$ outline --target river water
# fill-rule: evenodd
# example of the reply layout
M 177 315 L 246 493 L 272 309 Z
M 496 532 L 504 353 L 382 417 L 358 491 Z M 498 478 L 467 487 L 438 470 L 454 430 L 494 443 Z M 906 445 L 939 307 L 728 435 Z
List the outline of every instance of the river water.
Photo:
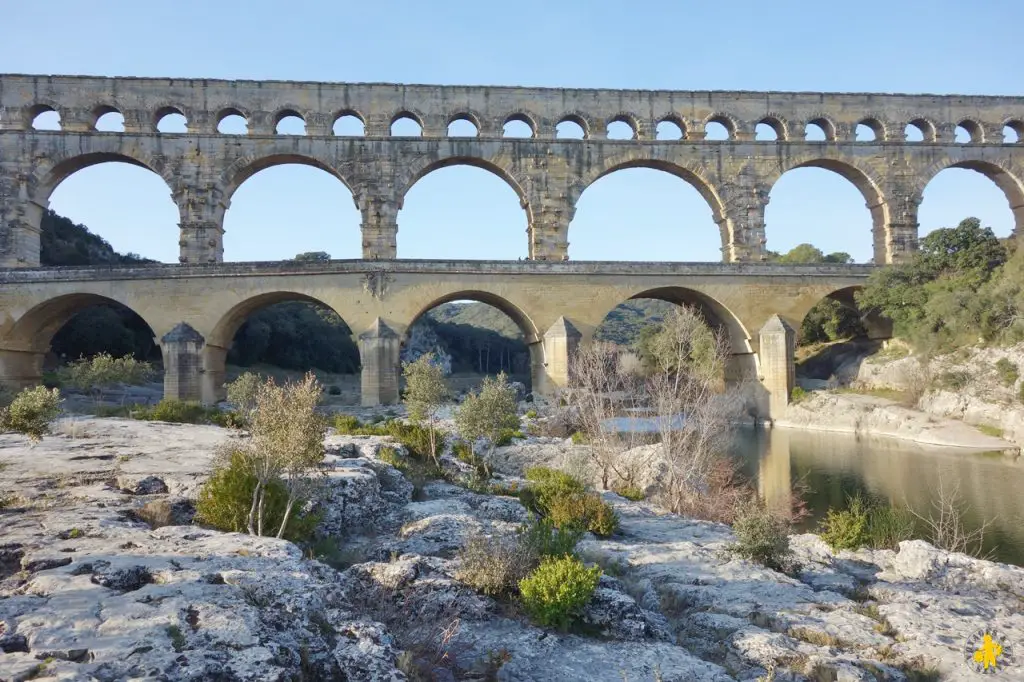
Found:
M 907 506 L 925 516 L 930 516 L 940 483 L 947 490 L 959 484 L 962 518 L 967 528 L 975 528 L 986 519 L 993 521 L 986 531 L 984 551 L 991 552 L 993 560 L 1024 565 L 1024 457 L 1010 459 L 999 453 L 971 453 L 958 448 L 928 448 L 906 441 L 837 433 L 778 429 L 766 430 L 742 429 L 737 435 L 733 453 L 741 461 L 744 474 L 756 481 L 761 496 L 770 504 L 787 496 L 794 482 L 803 481 L 809 489 L 804 496 L 812 516 L 801 524 L 800 530 L 813 530 L 829 507 L 843 507 L 851 494 L 858 492 L 899 506 Z

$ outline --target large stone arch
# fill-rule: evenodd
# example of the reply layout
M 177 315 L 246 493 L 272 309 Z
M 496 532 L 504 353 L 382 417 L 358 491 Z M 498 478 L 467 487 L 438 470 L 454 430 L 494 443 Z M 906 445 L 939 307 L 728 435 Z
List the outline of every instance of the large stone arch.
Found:
M 408 192 L 422 179 L 431 173 L 440 169 L 458 166 L 467 166 L 487 171 L 500 179 L 514 191 L 525 214 L 525 230 L 533 223 L 534 215 L 531 202 L 526 189 L 527 182 L 509 169 L 487 158 L 457 154 L 453 155 L 409 165 L 400 169 L 395 180 L 395 197 L 397 210 L 401 211 Z M 453 146 L 458 147 L 459 143 L 454 141 Z M 464 138 L 470 140 L 475 140 L 475 138 Z M 401 218 L 398 214 L 396 221 Z M 396 252 L 398 247 L 396 238 Z
M 226 360 L 235 335 L 245 321 L 254 313 L 271 305 L 287 302 L 302 302 L 316 304 L 333 311 L 348 325 L 352 324 L 333 306 L 324 300 L 309 294 L 291 290 L 275 290 L 254 295 L 236 302 L 225 310 L 218 311 L 211 317 L 212 326 L 206 333 L 202 356 L 203 375 L 201 392 L 204 402 L 212 403 L 225 398 Z M 350 331 L 356 331 L 349 325 Z
M 720 190 L 699 164 L 689 164 L 669 159 L 659 158 L 650 155 L 650 149 L 637 147 L 622 155 L 612 157 L 591 165 L 569 188 L 574 212 L 579 200 L 585 191 L 597 181 L 617 171 L 633 168 L 645 168 L 665 172 L 682 180 L 695 188 L 712 210 L 713 220 L 720 226 L 722 240 L 723 260 L 727 260 L 735 241 L 735 229 Z
M 773 187 L 786 172 L 801 168 L 819 168 L 833 172 L 850 182 L 864 198 L 872 220 L 872 234 L 874 263 L 886 263 L 892 259 L 889 250 L 891 213 L 888 201 L 883 190 L 883 182 L 874 172 L 854 163 L 848 155 L 835 152 L 826 152 L 810 157 L 796 157 L 780 162 L 777 173 L 767 179 Z
M 415 323 L 431 310 L 445 303 L 460 300 L 470 300 L 492 306 L 506 315 L 514 322 L 521 332 L 530 357 L 530 371 L 532 390 L 539 390 L 549 384 L 546 374 L 546 357 L 544 339 L 544 330 L 538 328 L 533 318 L 518 305 L 502 295 L 479 288 L 457 289 L 439 295 L 435 294 L 429 297 L 429 302 L 420 302 L 413 307 L 415 311 L 402 330 L 400 336 L 400 344 L 404 344 L 408 339 L 409 332 Z
M 118 140 L 107 146 L 100 139 L 91 151 L 52 158 L 37 167 L 35 173 L 34 199 L 45 207 L 54 190 L 74 173 L 89 167 L 108 162 L 119 162 L 143 168 L 154 173 L 163 179 L 168 188 L 169 193 L 173 192 L 176 182 L 175 172 L 166 163 L 136 148 L 126 149 Z
M 799 336 L 802 323 L 813 308 L 823 301 L 830 299 L 835 301 L 857 313 L 868 334 L 868 338 L 873 340 L 890 338 L 892 334 L 892 323 L 873 310 L 862 310 L 856 301 L 856 294 L 865 288 L 865 284 L 854 284 L 835 288 L 817 291 L 815 296 L 809 297 L 802 300 L 794 313 L 796 325 L 795 330 Z
M 220 175 L 221 184 L 225 208 L 229 205 L 232 196 L 244 182 L 260 171 L 276 166 L 294 164 L 310 166 L 326 172 L 338 179 L 349 191 L 354 193 L 354 188 L 348 179 L 328 161 L 313 155 L 284 149 L 257 156 L 246 156 L 238 158 L 225 168 Z
M 1015 168 L 1009 163 L 991 159 L 958 159 L 950 157 L 945 157 L 931 165 L 920 173 L 915 201 L 919 203 L 928 184 L 942 171 L 951 168 L 972 170 L 982 174 L 990 180 L 1004 193 L 1014 218 L 1013 236 L 1024 235 L 1024 170 Z
M 679 286 L 665 286 L 632 291 L 616 306 L 627 300 L 645 299 L 655 299 L 678 305 L 683 305 L 695 308 L 713 329 L 724 331 L 729 341 L 731 351 L 734 355 L 751 354 L 750 334 L 737 315 L 724 304 L 712 296 L 695 288 Z M 613 307 L 604 311 L 600 319 L 602 320 L 615 309 Z
M 538 330 L 534 322 L 528 314 L 520 307 L 501 295 L 481 289 L 460 289 L 440 295 L 431 297 L 428 303 L 418 305 L 414 314 L 407 322 L 402 333 L 403 340 L 407 337 L 409 329 L 424 315 L 431 310 L 446 303 L 461 300 L 471 300 L 492 306 L 508 316 L 515 323 L 522 333 L 527 346 L 540 340 L 542 330 Z
M 140 311 L 131 301 L 108 295 L 86 292 L 78 292 L 60 295 L 36 304 L 13 320 L 9 318 L 4 325 L 3 338 L 0 342 L 0 378 L 17 387 L 38 384 L 42 378 L 43 360 L 57 331 L 77 313 L 97 304 L 118 304 L 127 308 L 144 321 L 158 342 L 165 325 Z

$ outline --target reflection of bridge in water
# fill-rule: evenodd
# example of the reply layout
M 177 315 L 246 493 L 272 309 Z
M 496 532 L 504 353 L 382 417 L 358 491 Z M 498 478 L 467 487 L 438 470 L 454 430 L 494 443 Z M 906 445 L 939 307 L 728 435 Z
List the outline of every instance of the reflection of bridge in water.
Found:
M 906 505 L 925 516 L 930 515 L 940 484 L 947 490 L 959 484 L 965 523 L 971 528 L 979 526 L 985 518 L 995 520 L 986 539 L 986 548 L 996 549 L 1000 560 L 1024 564 L 1024 495 L 1024 458 L 1012 459 L 999 455 L 980 454 L 952 448 L 931 448 L 893 439 L 857 437 L 851 434 L 775 429 L 762 432 L 747 432 L 742 435 L 748 473 L 756 474 L 759 493 L 770 506 L 788 504 L 794 481 L 802 479 L 811 489 L 805 497 L 816 521 L 828 507 L 842 507 L 850 494 L 860 491 L 899 506 Z

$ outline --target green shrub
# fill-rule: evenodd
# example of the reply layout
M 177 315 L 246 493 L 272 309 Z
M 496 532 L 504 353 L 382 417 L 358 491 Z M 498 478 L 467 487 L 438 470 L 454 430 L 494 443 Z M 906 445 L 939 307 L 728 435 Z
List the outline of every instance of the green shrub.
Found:
M 995 364 L 995 369 L 1002 384 L 1007 387 L 1014 385 L 1019 377 L 1019 371 L 1017 365 L 1013 362 L 1006 358 L 1000 358 Z
M 508 445 L 512 443 L 513 439 L 523 439 L 526 437 L 520 429 L 503 429 L 496 439 L 494 444 L 499 447 Z
M 574 555 L 576 547 L 583 535 L 583 530 L 575 527 L 557 528 L 550 519 L 542 518 L 537 518 L 520 530 L 520 537 L 522 542 L 531 548 L 534 554 L 539 557 L 560 557 Z
M 941 389 L 952 391 L 959 391 L 965 389 L 970 382 L 971 376 L 967 371 L 961 370 L 945 371 L 938 375 L 935 380 L 936 386 Z
M 393 437 L 404 446 L 411 456 L 422 459 L 431 459 L 430 438 L 429 428 L 418 424 L 406 423 L 396 420 L 389 420 L 376 427 L 384 435 L 388 435 Z M 437 452 L 443 451 L 445 441 L 442 433 L 435 433 Z
M 538 417 L 538 413 L 535 409 L 531 409 L 527 411 L 526 412 L 524 416 L 529 419 L 534 419 Z
M 354 434 L 360 430 L 362 425 L 359 419 L 353 415 L 339 414 L 335 414 L 333 422 L 333 427 L 338 434 Z
M 48 389 L 43 386 L 29 387 L 17 394 L 8 406 L 0 409 L 0 429 L 25 434 L 34 442 L 41 440 L 42 436 L 49 432 L 50 423 L 59 415 L 61 399 L 59 389 Z
M 541 625 L 557 627 L 564 630 L 576 619 L 591 597 L 598 583 L 601 573 L 600 567 L 587 568 L 577 557 L 567 556 L 559 558 L 547 558 L 527 577 L 520 581 L 519 586 L 524 608 L 534 621 Z
M 618 518 L 614 510 L 595 493 L 572 493 L 551 498 L 546 505 L 546 515 L 556 527 L 563 528 L 577 527 L 588 530 L 601 537 L 609 537 L 619 528 Z
M 588 442 L 586 435 L 580 431 L 574 431 L 571 435 L 571 442 L 576 445 L 582 445 Z
M 402 457 L 395 448 L 389 446 L 385 446 L 378 449 L 376 455 L 378 460 L 387 464 L 401 471 L 407 470 L 408 466 L 406 458 Z
M 778 571 L 784 571 L 790 566 L 792 554 L 789 544 L 788 526 L 787 522 L 774 514 L 762 503 L 754 502 L 740 512 L 733 524 L 733 531 L 738 542 L 731 548 L 734 553 Z
M 1018 400 L 1023 403 L 1024 403 L 1024 383 L 1023 381 L 1018 390 Z
M 870 537 L 868 532 L 869 510 L 860 495 L 850 498 L 847 509 L 841 510 L 830 508 L 827 512 L 826 517 L 819 525 L 819 533 L 822 539 L 835 551 L 846 549 L 854 550 L 868 544 Z
M 460 564 L 456 574 L 457 579 L 469 585 L 479 592 L 490 596 L 499 597 L 513 592 L 521 581 L 535 568 L 539 560 L 535 548 L 518 537 L 509 537 L 474 535 L 468 539 L 459 553 Z
M 879 506 L 871 509 L 868 518 L 868 526 L 869 546 L 875 549 L 898 549 L 899 542 L 913 538 L 915 529 L 914 516 L 908 510 L 895 508 L 891 506 Z
M 101 353 L 87 359 L 83 358 L 75 361 L 57 370 L 57 379 L 61 385 L 74 387 L 80 390 L 93 390 L 116 384 L 141 385 L 149 381 L 153 375 L 153 367 L 148 363 L 137 360 L 131 355 L 116 358 L 107 353 Z
M 795 386 L 792 390 L 790 394 L 790 403 L 796 404 L 806 399 L 809 395 L 809 393 L 799 386 Z
M 182 401 L 174 399 L 164 399 L 149 409 L 144 408 L 134 414 L 136 419 L 151 421 L 159 421 L 172 423 L 209 424 L 224 420 L 218 408 L 205 406 L 197 401 Z
M 976 428 L 986 435 L 998 438 L 1002 438 L 1004 434 L 1003 428 L 989 424 L 977 424 Z
M 257 479 L 252 463 L 245 452 L 235 449 L 224 454 L 219 464 L 201 488 L 196 505 L 196 521 L 225 532 L 245 532 Z M 268 534 L 275 533 L 282 520 L 288 499 L 288 491 L 280 480 L 271 480 L 264 490 L 264 528 Z M 294 542 L 306 541 L 311 538 L 318 521 L 317 515 L 302 512 L 305 500 L 299 500 L 290 517 L 283 537 Z
M 529 488 L 520 491 L 520 500 L 526 507 L 539 514 L 550 519 L 556 527 L 577 527 L 603 537 L 613 534 L 618 528 L 618 519 L 613 509 L 596 494 L 587 490 L 581 481 L 564 472 L 544 467 L 534 467 L 526 470 L 526 478 L 531 484 Z
M 643 490 L 637 486 L 629 484 L 619 484 L 613 486 L 612 490 L 618 495 L 626 499 L 633 501 L 640 501 L 645 500 L 646 496 Z

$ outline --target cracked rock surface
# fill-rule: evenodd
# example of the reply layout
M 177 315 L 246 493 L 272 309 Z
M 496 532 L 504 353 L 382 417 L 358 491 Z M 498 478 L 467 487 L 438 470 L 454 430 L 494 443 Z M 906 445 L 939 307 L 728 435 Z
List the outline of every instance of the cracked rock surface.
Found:
M 515 602 L 482 596 L 458 580 L 458 551 L 470 533 L 512 534 L 529 515 L 515 498 L 480 494 L 437 480 L 415 490 L 403 475 L 375 457 L 385 438 L 330 435 L 325 443 L 326 482 L 320 530 L 349 554 L 339 570 L 305 557 L 300 548 L 286 541 L 211 530 L 191 524 L 191 503 L 208 473 L 216 446 L 238 435 L 220 428 L 82 417 L 32 447 L 22 436 L 0 435 L 0 489 L 9 497 L 0 512 L 0 680 L 288 680 L 293 679 L 404 680 L 409 657 L 424 659 L 429 679 L 568 680 L 750 680 L 773 674 L 775 680 L 904 680 L 915 671 L 936 671 L 945 679 L 973 679 L 963 660 L 964 638 L 985 625 L 1024 644 L 1024 569 L 941 551 L 921 541 L 903 542 L 898 551 L 833 552 L 814 534 L 791 537 L 799 569 L 789 576 L 734 557 L 728 550 L 733 535 L 727 526 L 679 517 L 605 493 L 621 517 L 621 533 L 604 540 L 587 535 L 578 548 L 582 557 L 606 568 L 578 629 L 568 634 L 532 625 Z M 530 464 L 565 457 L 566 444 L 533 441 L 522 446 Z M 155 510 L 171 524 L 154 528 L 140 520 Z

